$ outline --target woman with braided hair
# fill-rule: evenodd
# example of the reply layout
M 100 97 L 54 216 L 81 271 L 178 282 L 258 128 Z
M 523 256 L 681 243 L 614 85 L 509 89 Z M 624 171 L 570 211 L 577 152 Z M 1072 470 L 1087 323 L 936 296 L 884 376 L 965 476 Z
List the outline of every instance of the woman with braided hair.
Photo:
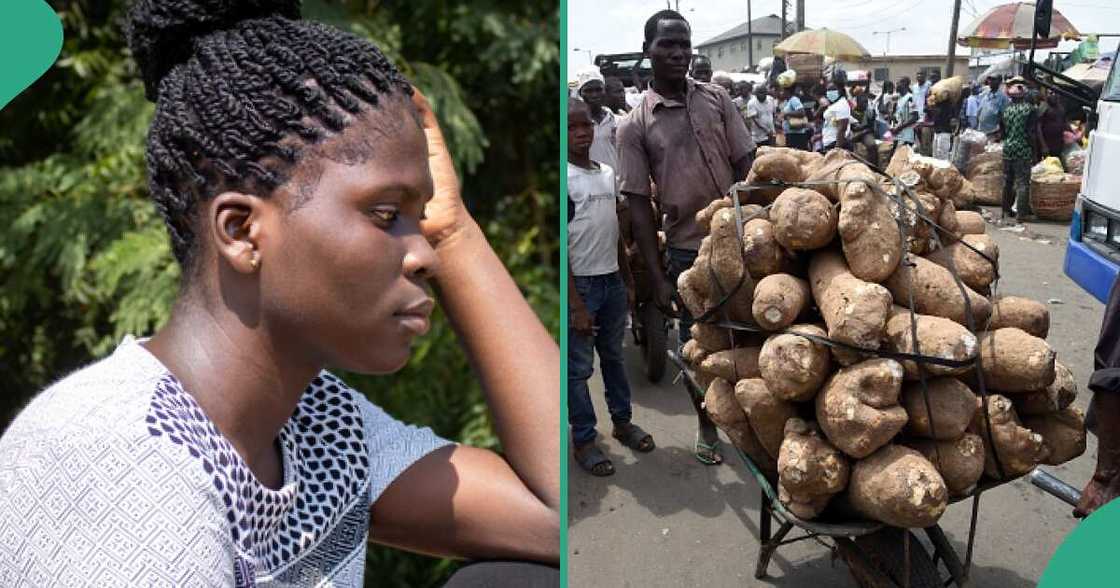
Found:
M 156 111 L 148 135 L 147 158 L 151 194 L 168 228 L 184 279 L 169 322 L 149 339 L 126 338 L 112 355 L 61 380 L 34 399 L 0 440 L 0 585 L 361 586 L 367 540 L 431 554 L 486 560 L 557 562 L 559 546 L 559 353 L 463 204 L 449 154 L 428 102 L 373 45 L 346 32 L 300 19 L 299 0 L 138 0 L 129 14 L 129 43 Z M 505 456 L 440 440 L 430 429 L 401 424 L 325 370 L 329 367 L 363 373 L 391 373 L 406 365 L 412 340 L 426 332 L 436 298 L 449 318 L 481 379 Z M 466 566 L 453 584 L 539 585 L 559 582 L 554 567 L 508 562 Z

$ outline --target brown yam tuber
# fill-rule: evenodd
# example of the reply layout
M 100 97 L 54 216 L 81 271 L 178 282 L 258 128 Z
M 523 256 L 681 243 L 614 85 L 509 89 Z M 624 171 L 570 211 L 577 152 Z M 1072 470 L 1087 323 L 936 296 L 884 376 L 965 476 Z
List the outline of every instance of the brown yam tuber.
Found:
M 927 380 L 927 388 L 925 396 L 920 382 L 908 382 L 902 389 L 900 403 L 906 411 L 909 419 L 906 428 L 907 433 L 914 436 L 945 441 L 959 438 L 969 427 L 977 407 L 976 397 L 966 385 L 955 378 L 942 377 Z M 927 400 L 933 415 L 932 424 L 927 409 Z
M 997 274 L 999 257 L 999 247 L 989 235 L 975 235 L 969 234 L 962 237 L 960 241 L 948 245 L 929 254 L 926 258 L 945 268 L 953 267 L 963 282 L 974 290 L 985 288 L 993 282 Z
M 1048 451 L 1042 436 L 1023 427 L 1014 411 L 1011 401 L 1002 395 L 994 394 L 987 397 L 987 420 L 983 408 L 983 399 L 977 398 L 979 406 L 968 431 L 980 436 L 985 446 L 985 474 L 996 479 L 1009 479 L 1029 472 L 1047 457 Z M 988 434 L 988 418 L 991 424 L 991 440 Z M 1001 478 L 1000 468 L 1004 474 Z
M 891 295 L 883 286 L 864 281 L 852 275 L 839 252 L 828 250 L 816 252 L 813 256 L 809 268 L 810 284 L 814 298 L 828 328 L 828 337 L 848 344 L 869 349 L 878 349 L 886 321 L 891 308 Z M 845 366 L 859 360 L 860 353 L 833 347 L 834 356 Z
M 904 371 L 899 363 L 890 359 L 872 359 L 841 369 L 832 376 L 816 397 L 816 412 L 817 422 L 830 441 L 849 456 L 859 459 L 867 456 L 890 441 L 906 425 L 907 417 L 906 410 L 897 404 Z
M 1047 306 L 1040 302 L 1017 296 L 1002 296 L 993 303 L 991 319 L 989 326 L 990 330 L 1008 327 L 1018 328 L 1036 337 L 1044 339 L 1047 337 L 1050 325 L 1050 314 Z
M 824 247 L 832 241 L 836 233 L 838 218 L 838 212 L 825 196 L 814 190 L 799 188 L 788 188 L 775 200 L 769 214 L 769 218 L 773 225 L 775 239 L 785 248 L 791 250 L 810 250 Z
M 822 194 L 832 202 L 839 202 L 841 191 L 845 185 L 841 180 L 848 179 L 848 175 L 860 175 L 872 177 L 869 168 L 857 161 L 847 150 L 835 149 L 828 152 L 821 161 L 819 165 L 808 174 L 805 179 L 808 182 L 827 182 L 814 187 L 814 189 Z
M 824 156 L 819 153 L 784 147 L 760 146 L 756 153 L 757 157 L 773 154 L 785 154 L 793 157 L 797 160 L 802 173 L 802 177 L 805 177 L 823 163 Z
M 1023 418 L 1023 424 L 1032 431 L 1042 436 L 1044 443 L 1048 449 L 1049 453 L 1042 463 L 1049 465 L 1059 465 L 1067 462 L 1083 454 L 1086 448 L 1086 436 L 1084 416 L 1080 410 L 1074 407 L 1068 407 L 1059 411 L 1045 415 L 1027 416 Z
M 707 206 L 696 213 L 695 218 L 697 225 L 701 227 L 709 228 L 713 216 L 718 210 L 732 206 L 732 201 L 728 196 L 711 201 Z
M 702 361 L 708 356 L 708 352 L 701 347 L 695 339 L 690 339 L 681 347 L 681 355 L 693 368 L 700 366 Z
M 955 204 L 949 200 L 944 201 L 936 219 L 938 223 L 943 230 L 937 231 L 937 235 L 942 244 L 945 245 L 959 239 L 958 233 L 960 229 L 957 214 L 957 210 Z
M 1043 390 L 1055 380 L 1055 354 L 1051 347 L 1042 339 L 1030 335 L 1018 328 L 1008 327 L 990 331 L 978 333 L 981 363 L 986 386 L 991 389 L 1008 393 Z
M 897 269 L 884 283 L 899 304 L 908 306 L 912 287 L 914 308 L 918 313 L 946 318 L 968 327 L 966 319 L 965 300 L 949 270 L 921 257 L 910 255 L 906 260 L 899 264 Z M 964 290 L 970 304 L 975 328 L 981 328 L 988 320 L 992 307 L 988 300 L 965 285 Z
M 755 287 L 752 308 L 753 318 L 762 329 L 770 331 L 780 330 L 792 324 L 812 303 L 812 294 L 807 281 L 785 273 L 779 273 L 767 276 L 760 280 Z
M 887 196 L 863 182 L 858 181 L 844 184 L 840 194 L 840 211 L 838 221 L 838 232 L 841 238 L 844 255 L 853 275 L 867 281 L 880 282 L 892 274 L 902 258 L 901 234 Z M 841 175 L 848 180 L 863 179 L 875 185 L 876 179 L 866 167 L 861 164 Z
M 1016 413 L 1022 417 L 1042 415 L 1059 411 L 1066 408 L 1077 398 L 1077 386 L 1075 378 L 1071 370 L 1059 361 L 1055 361 L 1055 380 L 1043 390 L 1016 394 L 1011 397 Z
M 760 376 L 759 365 L 760 347 L 739 347 L 708 354 L 700 365 L 700 369 L 731 382 L 736 382 L 745 378 L 755 378 Z
M 975 211 L 957 210 L 956 215 L 959 227 L 958 234 L 985 234 L 986 230 L 986 223 L 981 215 Z
M 780 448 L 778 460 L 778 474 L 780 501 L 799 518 L 810 519 L 820 514 L 832 496 L 847 487 L 850 470 L 847 458 L 824 438 L 815 426 L 798 418 L 791 418 L 786 421 L 785 436 Z
M 956 209 L 964 209 L 974 207 L 976 198 L 976 189 L 974 185 L 968 178 L 962 179 L 961 187 L 954 193 L 949 196 Z
M 720 378 L 715 378 L 707 388 L 704 398 L 703 406 L 711 421 L 725 433 L 733 444 L 749 456 L 763 471 L 772 472 L 776 471 L 776 462 L 765 450 L 752 430 L 746 413 L 736 399 L 732 384 Z
M 883 348 L 896 352 L 913 353 L 955 361 L 969 361 L 976 357 L 978 350 L 978 342 L 976 336 L 961 325 L 948 319 L 916 313 L 912 320 L 917 323 L 917 348 L 913 343 L 913 334 L 911 313 L 908 309 L 894 305 L 885 327 L 885 337 L 883 341 Z M 925 362 L 926 373 L 936 376 L 955 375 L 965 373 L 972 366 L 954 367 Z M 919 376 L 918 363 L 911 360 L 902 360 L 902 364 L 905 370 L 907 380 L 917 380 Z
M 746 223 L 744 227 L 743 244 L 743 255 L 745 259 L 747 269 L 752 277 L 758 279 L 781 271 L 785 262 L 785 254 L 774 236 L 773 225 L 769 220 L 755 219 Z
M 921 453 L 937 470 L 941 474 L 950 496 L 961 496 L 978 481 L 984 472 L 984 444 L 978 435 L 964 432 L 959 438 L 939 441 L 928 439 L 912 440 L 906 444 Z
M 721 328 L 709 323 L 694 323 L 690 329 L 691 338 L 697 341 L 701 348 L 710 353 L 724 350 L 732 348 L 732 341 L 727 329 Z
M 934 466 L 918 451 L 899 445 L 892 444 L 883 447 L 870 456 L 853 464 L 848 489 L 848 500 L 855 509 L 866 517 L 899 527 L 908 528 L 928 527 L 936 523 L 948 505 L 948 492 L 945 482 Z
M 779 398 L 787 401 L 800 402 L 812 399 L 830 374 L 830 354 L 827 346 L 796 334 L 785 333 L 771 336 L 764 344 L 758 359 L 760 373 L 772 393 Z M 826 331 L 814 325 L 796 325 L 789 330 L 824 337 Z
M 776 461 L 784 435 L 785 424 L 788 419 L 797 416 L 797 408 L 792 404 L 780 399 L 769 391 L 764 380 L 755 377 L 738 381 L 734 389 L 735 398 L 748 416 L 748 420 L 753 431 L 767 453 Z

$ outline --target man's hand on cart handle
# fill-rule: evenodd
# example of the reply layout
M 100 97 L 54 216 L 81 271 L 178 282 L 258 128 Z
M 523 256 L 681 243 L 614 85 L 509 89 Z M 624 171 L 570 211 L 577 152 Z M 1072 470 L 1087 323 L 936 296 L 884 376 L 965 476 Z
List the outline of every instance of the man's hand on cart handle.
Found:
M 1080 518 L 1087 517 L 1095 511 L 1120 495 L 1120 475 L 1104 475 L 1096 472 L 1082 492 L 1079 500 L 1073 512 L 1073 516 Z
M 673 318 L 679 318 L 679 313 L 677 305 L 681 302 L 674 286 L 667 278 L 662 275 L 659 279 L 655 280 L 654 297 L 654 303 L 665 316 Z

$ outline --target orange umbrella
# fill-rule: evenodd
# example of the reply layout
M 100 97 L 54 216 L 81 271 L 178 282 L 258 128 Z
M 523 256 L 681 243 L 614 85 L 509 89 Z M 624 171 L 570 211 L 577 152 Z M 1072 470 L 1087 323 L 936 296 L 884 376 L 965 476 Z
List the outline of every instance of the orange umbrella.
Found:
M 975 48 L 1002 49 L 1010 47 L 1017 49 L 1029 48 L 1033 34 L 1035 7 L 1034 2 L 1017 2 L 994 7 L 968 25 L 958 40 L 959 44 Z M 1062 39 L 1080 38 L 1080 32 L 1055 8 L 1052 13 L 1050 37 L 1038 40 L 1037 48 L 1055 48 Z

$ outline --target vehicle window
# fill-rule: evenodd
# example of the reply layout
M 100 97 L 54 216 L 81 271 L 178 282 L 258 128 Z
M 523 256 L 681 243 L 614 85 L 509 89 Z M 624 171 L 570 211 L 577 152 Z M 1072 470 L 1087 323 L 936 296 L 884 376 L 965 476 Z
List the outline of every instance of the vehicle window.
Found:
M 1107 82 L 1104 87 L 1101 94 L 1101 100 L 1116 101 L 1120 102 L 1120 68 L 1116 67 L 1116 63 L 1117 59 L 1113 59 L 1113 64 Z

